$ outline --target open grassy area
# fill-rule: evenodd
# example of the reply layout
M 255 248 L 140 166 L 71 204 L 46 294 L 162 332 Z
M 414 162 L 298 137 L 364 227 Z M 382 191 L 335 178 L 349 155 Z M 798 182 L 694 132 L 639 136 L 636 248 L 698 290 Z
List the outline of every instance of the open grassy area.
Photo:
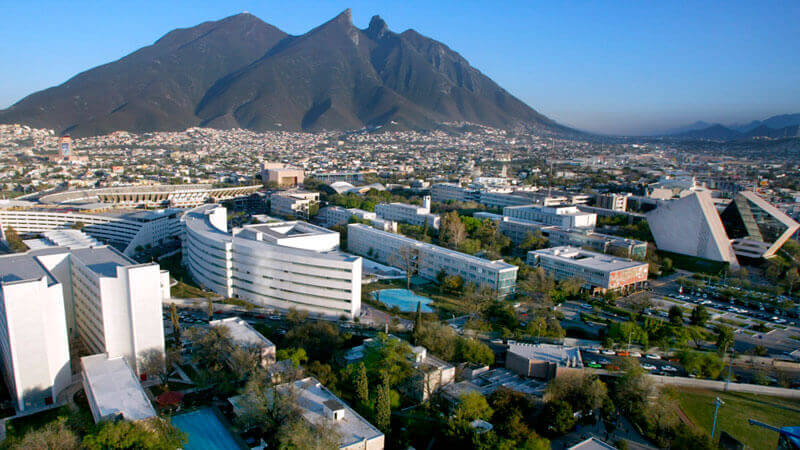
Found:
M 800 401 L 768 396 L 739 393 L 730 393 L 682 388 L 670 392 L 678 401 L 682 410 L 698 428 L 710 435 L 712 426 L 715 396 L 726 402 L 719 409 L 716 435 L 719 436 L 720 431 L 725 431 L 744 444 L 747 448 L 760 449 L 774 449 L 778 438 L 777 433 L 748 424 L 748 419 L 755 419 L 774 426 L 796 426 L 800 421 Z
M 211 298 L 215 297 L 214 294 L 205 291 L 197 287 L 187 284 L 183 282 L 179 281 L 176 285 L 171 287 L 171 296 L 174 298 Z

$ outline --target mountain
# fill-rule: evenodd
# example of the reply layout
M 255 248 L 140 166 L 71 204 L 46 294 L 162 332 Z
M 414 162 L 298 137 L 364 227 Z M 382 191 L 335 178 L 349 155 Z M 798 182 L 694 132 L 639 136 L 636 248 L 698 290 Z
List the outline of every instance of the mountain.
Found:
M 743 133 L 747 133 L 762 126 L 772 129 L 782 129 L 788 127 L 800 125 L 800 114 L 785 114 L 783 115 L 778 115 L 770 117 L 762 121 L 757 120 L 743 125 L 733 125 L 730 127 Z
M 709 127 L 701 129 L 698 129 L 676 134 L 671 137 L 682 139 L 688 139 L 711 140 L 723 141 L 737 139 L 743 135 L 737 131 L 731 129 L 720 124 L 716 124 Z
M 696 130 L 701 130 L 712 126 L 713 124 L 703 121 L 697 121 L 697 122 L 679 127 L 674 128 L 657 133 L 653 134 L 662 135 L 673 135 L 680 134 Z
M 153 44 L 114 62 L 83 72 L 61 85 L 28 96 L 0 114 L 0 122 L 19 122 L 78 135 L 91 135 L 123 130 L 138 132 L 184 129 L 193 126 L 279 130 L 357 129 L 378 126 L 418 129 L 431 129 L 445 122 L 463 121 L 503 128 L 522 127 L 566 133 L 573 132 L 530 108 L 473 67 L 462 56 L 441 43 L 410 30 L 393 33 L 379 16 L 374 16 L 366 30 L 354 27 L 349 9 L 303 35 L 291 36 L 247 13 L 170 32 Z
M 763 124 L 753 129 L 752 129 L 745 133 L 747 137 L 756 138 L 760 137 L 777 138 L 781 138 L 796 137 L 800 136 L 798 132 L 800 128 L 798 125 L 791 125 L 780 128 L 773 128 Z

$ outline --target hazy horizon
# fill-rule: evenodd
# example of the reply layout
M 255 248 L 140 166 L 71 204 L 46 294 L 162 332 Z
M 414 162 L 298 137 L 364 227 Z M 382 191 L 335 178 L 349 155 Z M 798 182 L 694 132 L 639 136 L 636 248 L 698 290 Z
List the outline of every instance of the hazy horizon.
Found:
M 765 2 L 757 4 L 734 1 L 719 6 L 663 3 L 610 6 L 587 2 L 564 5 L 531 5 L 526 2 L 508 1 L 501 9 L 460 2 L 440 2 L 415 5 L 358 1 L 338 2 L 297 1 L 290 5 L 268 2 L 176 2 L 166 5 L 148 0 L 133 5 L 117 4 L 99 8 L 80 3 L 9 4 L 7 17 L 13 17 L 0 32 L 0 39 L 15 44 L 0 47 L 0 108 L 6 108 L 31 93 L 61 84 L 82 71 L 110 62 L 152 43 L 169 31 L 247 11 L 290 34 L 302 34 L 350 7 L 356 27 L 365 28 L 373 14 L 379 14 L 396 33 L 412 28 L 447 45 L 504 88 L 541 113 L 565 125 L 592 132 L 611 134 L 648 134 L 701 121 L 728 124 L 761 120 L 770 116 L 800 112 L 800 90 L 795 85 L 800 76 L 800 62 L 792 56 L 800 41 L 800 3 Z

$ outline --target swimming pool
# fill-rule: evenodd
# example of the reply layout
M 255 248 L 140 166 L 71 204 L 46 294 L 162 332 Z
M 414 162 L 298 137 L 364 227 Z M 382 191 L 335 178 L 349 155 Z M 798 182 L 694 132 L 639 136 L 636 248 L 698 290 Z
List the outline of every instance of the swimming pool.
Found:
M 372 292 L 373 298 L 390 307 L 397 306 L 402 312 L 415 312 L 417 308 L 418 303 L 421 303 L 421 311 L 427 313 L 435 311 L 429 305 L 433 301 L 427 297 L 416 295 L 412 291 L 405 289 L 386 289 Z
M 225 427 L 214 411 L 210 407 L 174 416 L 171 420 L 172 424 L 187 434 L 188 440 L 186 444 L 183 448 L 186 450 L 214 450 L 221 449 L 225 450 L 232 449 L 238 450 L 243 448 L 239 444 Z

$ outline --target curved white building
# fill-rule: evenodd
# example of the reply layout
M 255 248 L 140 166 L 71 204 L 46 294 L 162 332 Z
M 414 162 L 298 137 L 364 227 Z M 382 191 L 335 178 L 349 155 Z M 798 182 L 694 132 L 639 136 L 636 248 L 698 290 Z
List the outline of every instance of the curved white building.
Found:
M 259 305 L 285 309 L 293 307 L 329 316 L 357 317 L 360 312 L 362 259 L 339 251 L 339 233 L 300 221 L 295 221 L 250 225 L 227 232 L 226 209 L 219 205 L 205 205 L 187 212 L 182 219 L 185 225 L 185 238 L 183 248 L 184 263 L 196 281 L 207 288 L 223 296 L 242 298 Z
M 38 207 L 4 207 L 0 203 L 0 236 L 4 236 L 5 230 L 10 227 L 22 235 L 34 235 L 56 230 L 68 229 L 78 223 L 83 223 L 82 231 L 95 239 L 122 249 L 123 253 L 129 256 L 133 255 L 138 247 L 158 246 L 179 238 L 183 230 L 180 221 L 180 209 L 172 209 L 141 211 L 108 211 L 100 213 L 93 213 Z

